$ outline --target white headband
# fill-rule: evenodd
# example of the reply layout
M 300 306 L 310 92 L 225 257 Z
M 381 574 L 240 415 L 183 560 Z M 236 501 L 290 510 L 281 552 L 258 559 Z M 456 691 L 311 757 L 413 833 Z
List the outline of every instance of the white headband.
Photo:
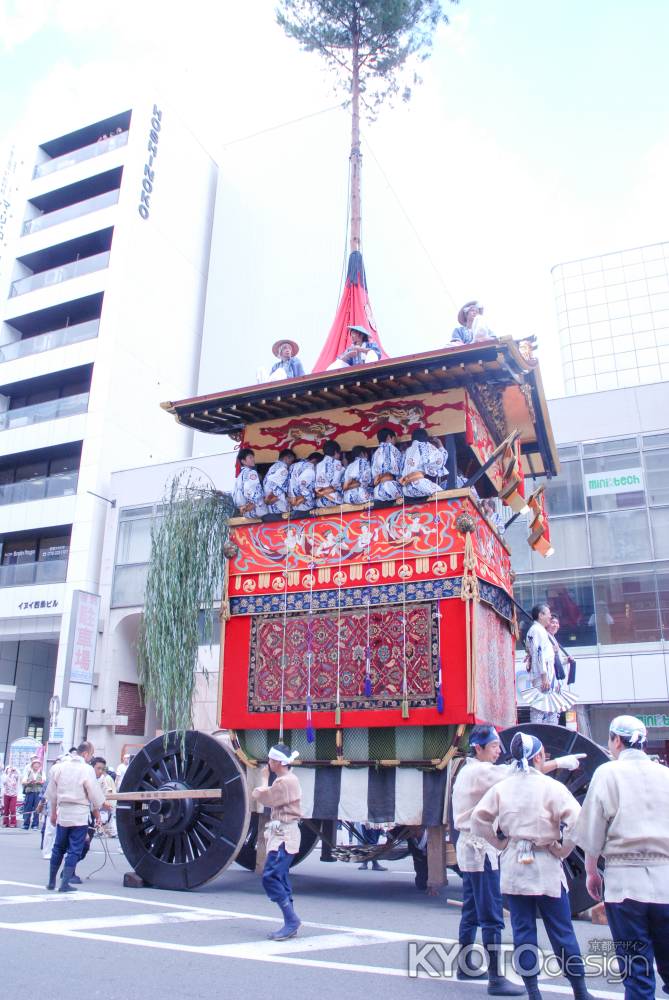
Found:
M 621 736 L 629 741 L 631 747 L 642 745 L 647 740 L 647 731 L 645 725 L 639 718 L 629 715 L 623 715 L 615 718 L 611 721 L 609 729 L 610 733 Z
M 272 746 L 269 751 L 268 758 L 289 766 L 299 757 L 299 752 L 295 750 L 288 756 L 276 747 Z

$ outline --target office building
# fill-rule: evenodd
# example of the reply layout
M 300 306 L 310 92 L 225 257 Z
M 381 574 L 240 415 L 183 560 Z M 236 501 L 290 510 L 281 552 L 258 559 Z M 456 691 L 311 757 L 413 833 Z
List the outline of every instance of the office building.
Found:
M 559 264 L 552 269 L 555 291 L 564 382 L 567 396 L 652 383 L 669 378 L 669 241 Z
M 545 600 L 562 621 L 558 639 L 577 660 L 576 690 L 587 706 L 594 739 L 606 744 L 608 722 L 617 713 L 632 712 L 645 718 L 649 731 L 651 748 L 665 758 L 669 757 L 669 466 L 669 381 L 650 385 L 575 396 L 549 401 L 549 409 L 561 461 L 560 476 L 546 483 L 545 494 L 555 555 L 547 560 L 532 552 L 526 543 L 527 523 L 522 517 L 509 527 L 507 537 L 513 552 L 516 598 L 527 609 Z M 524 667 L 519 657 L 518 678 L 522 684 Z
M 162 105 L 149 100 L 44 137 L 40 144 L 13 149 L 0 181 L 0 583 L 0 755 L 19 736 L 47 739 L 50 697 L 55 694 L 61 703 L 59 721 L 66 744 L 83 734 L 94 680 L 95 643 L 103 620 L 99 618 L 100 557 L 108 507 L 111 470 L 191 454 L 191 434 L 166 417 L 158 404 L 166 398 L 184 398 L 196 390 L 217 167 L 185 126 Z M 71 629 L 73 597 L 78 613 Z

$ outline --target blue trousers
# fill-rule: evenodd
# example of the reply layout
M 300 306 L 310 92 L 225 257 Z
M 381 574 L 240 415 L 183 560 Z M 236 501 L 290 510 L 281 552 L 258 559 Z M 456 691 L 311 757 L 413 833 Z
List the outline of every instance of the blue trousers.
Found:
M 294 855 L 287 853 L 283 842 L 276 851 L 271 851 L 267 855 L 262 877 L 262 884 L 269 899 L 279 905 L 287 900 L 292 900 L 292 889 L 289 878 L 289 871 Z
M 32 824 L 32 829 L 37 829 L 39 825 L 39 817 L 35 810 L 40 797 L 40 792 L 31 791 L 33 792 L 26 792 L 24 796 L 23 809 L 23 825 L 24 829 L 29 829 Z
M 74 869 L 81 858 L 88 829 L 87 825 L 74 827 L 65 827 L 57 824 L 55 837 L 51 857 L 51 864 L 56 870 L 65 856 L 65 866 Z
M 463 946 L 473 944 L 476 938 L 477 928 L 481 927 L 483 944 L 491 944 L 501 939 L 501 932 L 504 927 L 502 900 L 500 889 L 500 874 L 498 869 L 493 869 L 488 857 L 486 857 L 483 872 L 462 872 L 463 888 L 463 905 L 459 929 L 459 943 Z
M 648 903 L 627 899 L 622 902 L 605 904 L 608 921 L 620 963 L 625 991 L 625 1000 L 652 1000 L 655 996 L 655 977 L 653 969 L 653 957 L 655 959 L 660 977 L 669 991 L 669 905 Z
M 541 916 L 553 950 L 560 962 L 563 973 L 568 979 L 583 978 L 584 967 L 579 945 L 573 927 L 568 894 L 563 886 L 560 897 L 516 895 L 511 893 L 505 897 L 511 915 L 514 949 L 523 949 L 514 958 L 514 965 L 521 976 L 537 975 L 540 970 L 541 957 L 538 950 L 537 927 L 537 917 Z

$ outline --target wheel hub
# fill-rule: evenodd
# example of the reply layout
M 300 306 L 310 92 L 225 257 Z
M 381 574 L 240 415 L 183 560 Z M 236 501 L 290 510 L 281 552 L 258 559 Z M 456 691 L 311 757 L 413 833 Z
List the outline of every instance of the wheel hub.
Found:
M 181 799 L 167 800 L 155 799 L 148 802 L 148 810 L 151 818 L 161 832 L 181 833 L 187 831 L 192 824 L 196 809 L 195 799 L 183 798 Z M 160 786 L 160 791 L 188 790 L 188 786 L 182 782 L 176 781 L 170 781 Z

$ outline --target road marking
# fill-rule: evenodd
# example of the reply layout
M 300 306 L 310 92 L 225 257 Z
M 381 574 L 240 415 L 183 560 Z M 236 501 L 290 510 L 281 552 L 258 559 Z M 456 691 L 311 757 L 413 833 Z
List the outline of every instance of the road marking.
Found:
M 88 917 L 82 918 L 25 922 L 12 925 L 22 930 L 39 933 L 68 934 L 73 931 L 90 929 L 93 925 L 95 929 L 171 924 L 177 924 L 230 919 L 223 915 L 213 914 L 202 914 L 179 911 L 174 912 L 117 915 L 106 917 L 96 914 L 94 918 Z
M 403 968 L 322 960 L 286 953 L 346 947 L 412 941 L 437 941 L 446 945 L 454 944 L 454 939 L 384 930 L 357 928 L 307 921 L 303 921 L 303 927 L 336 932 L 328 935 L 316 935 L 284 942 L 255 941 L 235 944 L 192 945 L 100 933 L 76 928 L 91 921 L 47 920 L 27 923 L 0 923 L 0 929 L 91 940 L 158 950 L 167 950 L 207 956 L 364 974 L 408 978 L 407 970 Z M 62 901 L 115 901 L 160 908 L 167 911 L 151 918 L 152 914 L 136 914 L 105 919 L 95 915 L 95 927 L 134 926 L 185 921 L 194 922 L 200 919 L 233 919 L 277 923 L 275 918 L 263 915 L 129 897 L 83 890 L 75 894 L 47 895 L 48 899 L 58 898 Z M 623 994 L 619 991 L 590 989 L 591 995 L 602 1000 L 622 1000 Z M 542 981 L 542 991 L 568 996 L 572 995 L 572 988 Z M 22 888 L 43 889 L 40 885 L 0 879 L 0 885 Z M 41 902 L 45 897 L 43 893 L 21 897 L 27 902 Z M 472 980 L 469 985 L 487 986 L 487 980 Z M 426 974 L 418 974 L 420 979 L 432 979 Z M 443 983 L 457 982 L 441 977 Z

